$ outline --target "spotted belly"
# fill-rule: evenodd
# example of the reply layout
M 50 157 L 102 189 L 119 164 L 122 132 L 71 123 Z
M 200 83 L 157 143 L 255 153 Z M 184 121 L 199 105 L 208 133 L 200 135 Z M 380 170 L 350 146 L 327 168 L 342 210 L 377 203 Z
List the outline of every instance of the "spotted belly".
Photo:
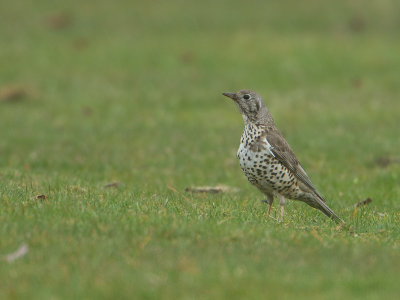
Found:
M 279 194 L 287 198 L 292 199 L 300 198 L 303 193 L 298 186 L 297 178 L 283 165 L 274 156 L 270 151 L 263 151 L 255 152 L 241 145 L 238 151 L 238 156 L 240 163 L 242 169 L 249 182 L 256 186 L 260 191 L 266 194 Z

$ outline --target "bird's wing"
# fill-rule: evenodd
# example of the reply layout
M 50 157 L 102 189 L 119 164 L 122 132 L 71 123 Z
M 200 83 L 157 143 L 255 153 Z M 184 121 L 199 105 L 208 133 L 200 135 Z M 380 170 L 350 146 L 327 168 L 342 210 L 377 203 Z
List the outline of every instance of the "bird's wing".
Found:
M 300 188 L 305 192 L 309 193 L 313 196 L 309 198 L 300 199 L 309 205 L 320 210 L 329 217 L 334 219 L 337 222 L 343 222 L 326 204 L 325 200 L 316 190 L 312 184 L 306 172 L 297 159 L 289 145 L 282 135 L 279 130 L 273 127 L 268 127 L 255 143 L 250 146 L 253 151 L 269 150 L 274 156 L 277 159 L 298 179 Z
M 323 199 L 318 193 L 312 184 L 307 174 L 296 157 L 289 145 L 277 128 L 269 128 L 265 133 L 264 137 L 270 145 L 270 150 L 275 157 L 302 183 L 313 192 L 315 193 Z

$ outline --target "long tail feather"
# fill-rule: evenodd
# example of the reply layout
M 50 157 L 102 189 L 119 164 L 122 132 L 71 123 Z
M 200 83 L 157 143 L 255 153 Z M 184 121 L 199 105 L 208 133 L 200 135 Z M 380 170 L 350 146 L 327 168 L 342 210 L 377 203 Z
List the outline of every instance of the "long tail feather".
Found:
M 335 222 L 340 223 L 344 223 L 344 221 L 333 212 L 332 209 L 330 209 L 326 203 L 326 202 L 321 196 L 317 194 L 315 197 L 316 202 L 317 206 L 316 208 L 317 208 L 326 215 L 334 220 Z

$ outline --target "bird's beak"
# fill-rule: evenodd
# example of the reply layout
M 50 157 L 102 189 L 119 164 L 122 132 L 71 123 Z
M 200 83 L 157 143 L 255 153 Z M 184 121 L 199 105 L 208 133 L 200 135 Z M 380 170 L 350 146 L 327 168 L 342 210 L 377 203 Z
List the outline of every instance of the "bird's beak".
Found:
M 236 101 L 236 94 L 234 93 L 222 93 L 223 95 L 232 99 L 235 101 Z

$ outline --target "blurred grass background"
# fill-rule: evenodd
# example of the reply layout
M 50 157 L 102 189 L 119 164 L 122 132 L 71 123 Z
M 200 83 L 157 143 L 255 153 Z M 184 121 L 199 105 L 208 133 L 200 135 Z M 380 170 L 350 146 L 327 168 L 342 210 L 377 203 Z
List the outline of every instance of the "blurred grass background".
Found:
M 6 257 L 22 244 L 29 245 L 28 254 L 10 263 L 3 259 L 0 271 L 0 298 L 58 299 L 79 298 L 263 298 L 267 297 L 335 299 L 342 297 L 378 299 L 396 298 L 400 291 L 397 282 L 400 264 L 399 245 L 400 190 L 399 137 L 400 4 L 396 1 L 201 1 L 24 1 L 0 1 L 0 256 Z M 349 225 L 341 230 L 319 213 L 300 203 L 288 203 L 286 220 L 282 224 L 266 218 L 261 194 L 247 183 L 235 158 L 243 124 L 237 108 L 220 94 L 244 88 L 253 89 L 262 95 L 273 116 L 313 181 L 332 207 Z M 184 192 L 185 187 L 224 184 L 240 190 L 221 195 L 191 195 Z M 354 204 L 368 197 L 373 200 L 371 204 L 354 212 Z M 104 187 L 115 181 L 116 187 Z

